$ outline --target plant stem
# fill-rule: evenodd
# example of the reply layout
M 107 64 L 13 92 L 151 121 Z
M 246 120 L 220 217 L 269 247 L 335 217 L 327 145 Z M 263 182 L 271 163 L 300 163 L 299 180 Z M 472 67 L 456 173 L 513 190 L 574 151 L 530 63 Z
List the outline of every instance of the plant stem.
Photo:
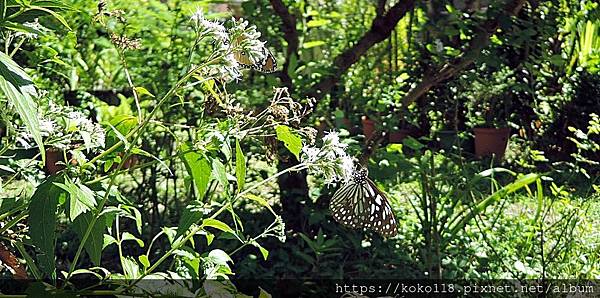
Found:
M 140 281 L 146 276 L 153 271 L 168 258 L 177 250 L 190 240 L 190 239 L 205 227 L 202 225 L 198 225 L 191 230 L 181 241 L 176 241 L 174 246 L 166 252 L 150 267 L 139 277 L 129 285 L 126 289 L 131 288 Z M 238 193 L 230 202 L 226 203 L 218 210 L 212 215 L 207 219 L 214 219 L 229 207 L 235 200 L 240 198 L 247 194 L 251 191 L 259 187 L 264 184 L 269 182 L 277 178 L 282 175 L 295 171 L 299 171 L 307 168 L 307 164 L 299 164 L 281 171 L 270 177 L 256 184 L 242 192 Z
M 187 73 L 162 97 L 155 107 L 146 117 L 143 122 L 137 126 L 125 136 L 125 140 L 135 135 L 135 137 L 131 143 L 134 144 L 139 138 L 143 130 L 152 119 L 163 104 L 174 95 L 184 82 L 188 80 L 192 75 L 200 69 L 209 65 L 219 60 L 221 56 L 217 56 L 194 68 Z M 67 280 L 71 277 L 83 250 L 84 245 L 89 237 L 94 226 L 104 206 L 107 201 L 114 182 L 117 176 L 112 176 L 109 183 L 107 190 L 102 200 L 99 204 L 94 216 L 86 230 L 85 234 L 82 238 L 70 267 L 69 272 L 66 278 Z M 121 140 L 82 166 L 92 165 L 101 158 L 111 153 L 123 145 L 123 141 Z M 130 152 L 130 148 L 126 148 L 124 157 L 117 168 L 117 172 L 121 169 Z

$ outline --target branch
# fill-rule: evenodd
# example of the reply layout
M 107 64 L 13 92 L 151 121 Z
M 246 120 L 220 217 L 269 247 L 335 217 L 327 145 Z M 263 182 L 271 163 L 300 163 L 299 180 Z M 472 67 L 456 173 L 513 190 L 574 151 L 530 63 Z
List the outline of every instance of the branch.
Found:
M 400 1 L 390 8 L 387 13 L 378 15 L 374 19 L 370 29 L 351 47 L 347 49 L 341 54 L 334 58 L 333 69 L 330 75 L 325 76 L 317 83 L 312 86 L 309 92 L 309 97 L 313 97 L 318 100 L 331 90 L 340 79 L 343 74 L 355 63 L 371 48 L 376 44 L 388 38 L 398 22 L 415 6 L 415 0 L 408 0 L 404 1 Z
M 284 34 L 284 38 L 287 42 L 286 59 L 283 65 L 282 70 L 277 73 L 284 85 L 290 90 L 293 90 L 292 86 L 293 82 L 288 73 L 289 66 L 292 55 L 297 55 L 299 46 L 299 39 L 298 32 L 296 28 L 296 17 L 289 12 L 286 6 L 283 2 L 283 0 L 270 0 L 272 8 L 282 21 L 283 25 L 282 29 Z
M 498 18 L 494 18 L 484 23 L 481 29 L 470 42 L 466 50 L 460 56 L 431 72 L 425 75 L 421 82 L 407 93 L 402 100 L 403 105 L 406 106 L 415 101 L 441 82 L 445 81 L 453 77 L 465 69 L 473 63 L 481 52 L 489 43 L 490 37 L 495 33 L 499 26 Z M 516 16 L 527 0 L 511 0 L 504 8 L 505 13 L 510 16 Z

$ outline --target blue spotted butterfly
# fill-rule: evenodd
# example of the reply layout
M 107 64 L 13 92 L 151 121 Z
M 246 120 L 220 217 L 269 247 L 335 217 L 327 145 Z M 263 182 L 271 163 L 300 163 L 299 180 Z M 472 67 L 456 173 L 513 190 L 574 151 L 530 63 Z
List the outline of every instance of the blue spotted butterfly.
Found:
M 397 233 L 397 221 L 390 204 L 385 194 L 368 178 L 368 174 L 366 169 L 359 169 L 354 172 L 352 179 L 337 190 L 334 194 L 330 204 L 330 209 L 335 220 L 346 226 L 353 228 L 360 228 L 373 230 L 385 237 L 394 237 Z

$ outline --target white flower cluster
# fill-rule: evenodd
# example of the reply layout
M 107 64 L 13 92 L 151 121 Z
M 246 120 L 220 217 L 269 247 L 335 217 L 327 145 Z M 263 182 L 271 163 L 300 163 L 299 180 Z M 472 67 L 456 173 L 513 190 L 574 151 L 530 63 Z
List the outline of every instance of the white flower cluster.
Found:
M 233 50 L 242 53 L 254 64 L 264 61 L 266 58 L 265 42 L 259 40 L 261 34 L 254 25 L 249 26 L 248 20 L 241 19 L 238 21 L 232 19 L 233 26 L 229 30 L 229 35 L 235 40 Z
M 252 65 L 265 60 L 267 53 L 263 42 L 259 40 L 261 34 L 256 29 L 254 25 L 249 26 L 248 21 L 241 19 L 239 21 L 232 18 L 232 25 L 228 30 L 219 22 L 206 19 L 202 10 L 198 9 L 191 17 L 191 21 L 195 29 L 198 33 L 198 38 L 211 37 L 215 45 L 215 53 L 223 56 L 217 64 L 208 65 L 207 75 L 217 77 L 226 82 L 237 80 L 241 79 L 241 67 L 238 61 L 239 57 L 246 57 Z
M 229 44 L 229 36 L 226 29 L 220 22 L 216 21 L 207 20 L 204 16 L 203 9 L 199 9 L 194 13 L 193 13 L 190 19 L 195 28 L 200 36 L 212 36 L 215 40 L 217 42 L 224 44 Z
M 39 116 L 39 122 L 40 134 L 45 139 L 45 143 L 62 150 L 72 149 L 72 145 L 83 142 L 83 149 L 89 150 L 94 149 L 103 148 L 105 144 L 105 131 L 99 124 L 89 120 L 83 112 L 75 111 L 68 107 L 60 106 L 50 102 L 48 109 Z M 31 148 L 33 141 L 33 137 L 25 127 L 21 128 L 17 140 L 24 148 Z
M 302 155 L 301 160 L 312 174 L 321 175 L 325 178 L 326 183 L 332 183 L 338 181 L 346 182 L 350 180 L 354 171 L 355 167 L 353 159 L 346 153 L 347 144 L 341 143 L 338 133 L 334 131 L 330 131 L 323 138 L 323 143 L 320 148 L 311 146 L 304 146 L 302 150 Z

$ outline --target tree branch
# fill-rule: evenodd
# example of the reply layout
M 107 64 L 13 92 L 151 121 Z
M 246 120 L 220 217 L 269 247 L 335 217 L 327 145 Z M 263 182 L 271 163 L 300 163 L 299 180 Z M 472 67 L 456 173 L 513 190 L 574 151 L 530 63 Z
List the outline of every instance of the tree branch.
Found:
M 480 30 L 471 41 L 465 51 L 460 56 L 425 75 L 421 82 L 407 93 L 402 100 L 403 105 L 406 106 L 415 101 L 441 82 L 446 81 L 465 69 L 473 63 L 482 51 L 489 43 L 490 38 L 499 27 L 498 18 L 494 18 L 484 23 Z M 521 10 L 527 0 L 512 0 L 505 6 L 504 10 L 507 15 L 514 16 Z
M 293 82 L 288 73 L 289 65 L 293 55 L 298 55 L 299 41 L 298 32 L 296 28 L 296 17 L 290 13 L 283 1 L 284 0 L 270 0 L 272 8 L 282 21 L 283 24 L 282 28 L 287 45 L 286 54 L 286 59 L 282 67 L 282 70 L 277 73 L 283 84 L 291 91 L 293 91 Z
M 353 46 L 347 49 L 341 54 L 334 58 L 333 68 L 330 74 L 324 77 L 317 83 L 312 86 L 308 94 L 318 100 L 323 97 L 326 93 L 330 92 L 335 84 L 339 81 L 340 77 L 372 47 L 376 44 L 388 38 L 390 34 L 402 17 L 415 6 L 415 0 L 408 0 L 404 1 L 400 1 L 390 8 L 387 13 L 376 16 L 371 26 L 370 30 L 365 33 Z

